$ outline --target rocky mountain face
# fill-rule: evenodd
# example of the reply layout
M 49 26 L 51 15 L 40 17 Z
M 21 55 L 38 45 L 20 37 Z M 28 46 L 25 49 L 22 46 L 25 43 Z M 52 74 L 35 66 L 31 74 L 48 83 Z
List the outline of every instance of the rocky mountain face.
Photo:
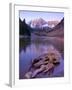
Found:
M 48 21 L 48 26 L 52 28 L 56 26 L 56 25 L 60 22 L 56 20 L 54 21 Z
M 48 36 L 64 36 L 64 18 L 59 22 L 61 23 L 59 23 L 53 28 L 51 32 L 48 33 Z
M 41 28 L 42 26 L 43 25 L 47 23 L 46 21 L 41 18 L 36 19 L 32 20 L 29 22 L 29 26 L 31 26 L 33 28 Z
M 37 18 L 37 19 L 32 20 L 28 22 L 28 25 L 32 27 L 33 28 L 40 28 L 47 27 L 52 28 L 56 26 L 56 25 L 60 22 L 56 20 L 54 21 L 45 21 L 45 20 L 41 18 Z
M 54 31 L 56 29 L 60 29 L 64 30 L 64 18 L 63 18 L 60 23 L 59 23 L 54 27 Z

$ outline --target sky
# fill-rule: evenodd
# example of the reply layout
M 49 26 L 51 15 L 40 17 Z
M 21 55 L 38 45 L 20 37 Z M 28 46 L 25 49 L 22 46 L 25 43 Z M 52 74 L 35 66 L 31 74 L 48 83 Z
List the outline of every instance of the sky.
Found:
M 44 12 L 32 11 L 28 11 L 20 10 L 19 12 L 19 16 L 22 21 L 24 20 L 22 19 L 25 19 L 27 24 L 30 20 L 39 19 L 37 18 L 42 18 L 46 21 L 52 21 L 56 20 L 60 21 L 64 16 L 64 13 L 62 12 Z

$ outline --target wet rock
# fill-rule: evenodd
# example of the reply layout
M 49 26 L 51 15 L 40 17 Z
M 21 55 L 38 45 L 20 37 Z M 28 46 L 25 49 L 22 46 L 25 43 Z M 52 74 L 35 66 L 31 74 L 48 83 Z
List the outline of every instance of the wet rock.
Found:
M 38 57 L 32 61 L 32 67 L 30 68 L 34 68 L 34 71 L 29 70 L 25 75 L 25 76 L 27 79 L 31 78 L 35 78 L 38 74 L 42 72 L 46 73 L 53 69 L 58 65 L 60 64 L 61 55 L 60 54 L 57 50 L 52 48 L 52 49 L 49 50 L 48 53 L 46 53 Z

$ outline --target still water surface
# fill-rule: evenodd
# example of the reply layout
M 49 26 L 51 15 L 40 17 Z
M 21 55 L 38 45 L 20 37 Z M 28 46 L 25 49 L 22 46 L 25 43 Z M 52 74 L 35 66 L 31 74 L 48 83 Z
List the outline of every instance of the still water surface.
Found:
M 58 68 L 55 68 L 53 72 L 52 77 L 63 77 L 64 75 L 64 46 L 63 39 L 62 38 L 54 37 L 37 37 L 31 38 L 33 37 L 29 38 L 31 37 L 24 37 L 26 38 L 23 37 L 19 39 L 20 43 L 20 44 L 19 48 L 20 46 L 19 54 L 19 77 L 20 79 L 24 79 L 24 76 L 25 74 L 29 69 L 31 65 L 32 61 L 33 60 L 39 56 L 45 53 L 47 53 L 49 48 L 52 47 L 53 47 L 59 51 L 62 57 L 62 58 L 61 62 L 59 66 L 56 67 Z M 43 78 L 48 77 L 48 74 L 42 75 L 42 74 L 36 77 L 39 77 L 37 78 L 42 77 Z

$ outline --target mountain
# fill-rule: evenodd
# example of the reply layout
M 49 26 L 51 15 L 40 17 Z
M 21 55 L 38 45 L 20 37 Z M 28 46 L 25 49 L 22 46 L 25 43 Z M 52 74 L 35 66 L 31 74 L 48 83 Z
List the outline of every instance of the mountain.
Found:
M 59 22 L 58 20 L 53 20 L 55 21 L 48 21 L 48 26 L 52 28 L 56 26 Z
M 33 28 L 37 28 L 48 27 L 52 28 L 56 26 L 56 25 L 60 22 L 56 20 L 54 21 L 45 21 L 45 20 L 41 18 L 37 18 L 37 19 L 32 20 L 28 22 L 28 25 L 32 27 Z
M 48 27 L 44 27 L 42 31 L 38 30 L 40 31 L 35 33 L 35 34 L 40 36 L 44 36 L 55 37 L 64 37 L 64 18 L 53 28 L 52 29 Z
M 63 37 L 64 35 L 64 18 L 60 21 L 61 22 L 57 24 L 52 30 L 53 31 L 51 31 L 46 35 L 51 36 L 59 36 Z
M 52 30 L 49 26 L 48 28 L 48 23 L 43 19 L 41 18 L 37 18 L 39 19 L 30 20 L 32 21 L 28 22 L 28 25 L 32 28 L 33 28 L 34 31 L 33 32 L 37 33 L 35 32 L 39 33 L 42 32 L 47 32 L 51 30 Z M 45 31 L 43 31 L 43 30 L 44 30 Z
M 28 23 L 30 27 L 31 26 L 33 28 L 41 28 L 43 26 L 41 25 L 47 24 L 47 22 L 41 18 L 36 19 L 32 20 Z
M 32 29 L 33 30 L 31 27 L 26 24 L 25 19 L 22 21 L 21 20 L 19 17 L 19 35 L 23 35 L 30 36 L 31 34 Z

